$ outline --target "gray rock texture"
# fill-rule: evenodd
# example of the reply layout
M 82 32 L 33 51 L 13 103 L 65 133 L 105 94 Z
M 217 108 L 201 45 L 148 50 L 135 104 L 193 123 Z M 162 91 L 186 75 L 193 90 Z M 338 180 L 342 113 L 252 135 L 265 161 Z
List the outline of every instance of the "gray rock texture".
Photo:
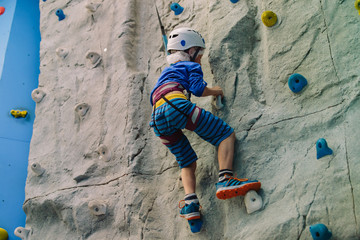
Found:
M 360 150 L 358 141 L 360 117 L 360 83 L 359 54 L 360 17 L 352 0 L 305 0 L 240 0 L 236 3 L 226 0 L 179 0 L 185 11 L 176 17 L 170 9 L 170 1 L 158 0 L 48 0 L 40 1 L 41 17 L 41 71 L 38 90 L 45 94 L 37 104 L 33 135 L 31 143 L 24 209 L 27 215 L 26 228 L 31 230 L 27 239 L 37 240 L 52 239 L 67 240 L 176 239 L 301 239 L 311 239 L 309 226 L 320 222 L 326 224 L 333 234 L 333 239 L 360 239 Z M 215 147 L 201 140 L 196 134 L 186 132 L 199 157 L 197 173 L 197 192 L 201 202 L 204 227 L 200 234 L 192 234 L 186 221 L 178 216 L 178 202 L 184 195 L 178 166 L 173 156 L 154 134 L 148 125 L 152 109 L 149 102 L 149 95 L 161 72 L 167 65 L 154 3 L 156 3 L 167 33 L 176 27 L 187 26 L 198 30 L 206 40 L 207 49 L 202 61 L 205 80 L 212 86 L 220 85 L 225 91 L 224 108 L 219 111 L 212 107 L 210 98 L 193 99 L 198 105 L 221 117 L 234 128 L 237 136 L 234 169 L 239 176 L 262 181 L 261 197 L 264 203 L 262 210 L 247 215 L 243 196 L 224 201 L 216 198 L 214 184 L 217 180 L 218 167 Z M 308 79 L 308 86 L 297 95 L 290 91 L 287 82 L 292 73 L 300 73 Z M 324 137 L 335 153 L 317 160 L 316 155 L 316 140 Z M 279 23 L 270 29 L 262 24 L 261 15 L 264 10 L 273 10 L 280 18 Z M 35 162 L 45 170 L 39 177 L 30 169 Z M 54 12 L 59 8 L 63 9 L 66 18 L 60 22 Z

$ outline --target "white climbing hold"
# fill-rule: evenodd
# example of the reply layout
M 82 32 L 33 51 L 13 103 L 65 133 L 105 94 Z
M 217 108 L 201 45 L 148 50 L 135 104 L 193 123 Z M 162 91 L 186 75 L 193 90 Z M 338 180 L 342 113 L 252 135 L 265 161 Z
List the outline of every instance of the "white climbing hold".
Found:
M 95 200 L 88 202 L 88 206 L 90 210 L 93 215 L 98 216 L 105 215 L 107 207 L 105 202 L 103 201 Z
M 28 239 L 29 234 L 31 230 L 21 227 L 17 227 L 14 232 L 15 236 L 16 236 L 24 240 Z
M 111 154 L 109 150 L 106 145 L 102 144 L 103 145 L 100 145 L 98 149 L 97 150 L 97 151 L 99 155 L 99 159 L 105 161 L 105 162 L 110 161 L 111 157 Z
M 41 176 L 45 171 L 45 169 L 41 167 L 42 166 L 38 163 L 34 163 L 31 165 L 31 169 L 37 176 Z
M 46 93 L 40 89 L 35 89 L 33 90 L 31 95 L 33 100 L 37 103 L 41 102 L 44 97 L 45 97 Z
M 86 55 L 86 58 L 89 59 L 90 63 L 92 68 L 95 68 L 101 63 L 102 59 L 101 55 L 93 51 L 89 51 Z
M 79 103 L 81 104 L 77 104 L 75 107 L 75 111 L 76 113 L 80 118 L 85 116 L 89 110 L 90 108 L 90 106 L 86 103 Z
M 213 106 L 218 110 L 222 109 L 224 106 L 222 103 L 222 100 L 220 95 L 216 97 L 215 97 L 213 101 Z
M 56 51 L 57 56 L 64 59 L 66 58 L 69 52 L 67 49 L 63 48 L 57 48 Z
M 101 5 L 100 3 L 96 3 L 92 0 L 90 0 L 85 6 L 89 11 L 93 13 L 94 12 L 96 12 L 97 8 Z
M 246 208 L 247 209 L 247 213 L 250 214 L 261 209 L 263 204 L 261 196 L 258 195 L 256 191 L 252 190 L 251 190 L 247 192 L 244 199 Z

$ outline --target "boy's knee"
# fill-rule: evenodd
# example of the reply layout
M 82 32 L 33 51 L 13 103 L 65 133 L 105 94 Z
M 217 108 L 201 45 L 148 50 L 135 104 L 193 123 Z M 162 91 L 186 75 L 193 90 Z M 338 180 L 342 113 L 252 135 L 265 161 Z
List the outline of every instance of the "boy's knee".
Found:
M 234 142 L 236 140 L 236 136 L 234 131 L 228 138 L 229 139 L 233 140 Z
M 194 162 L 193 162 L 190 164 L 182 168 L 184 169 L 187 168 L 185 169 L 190 169 L 194 171 L 195 171 L 195 170 L 197 166 L 197 164 L 195 160 Z

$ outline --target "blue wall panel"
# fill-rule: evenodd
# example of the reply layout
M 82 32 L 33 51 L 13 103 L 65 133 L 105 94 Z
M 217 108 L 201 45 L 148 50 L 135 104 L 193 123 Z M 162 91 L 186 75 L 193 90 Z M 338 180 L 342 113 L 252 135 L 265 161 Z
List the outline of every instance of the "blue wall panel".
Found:
M 22 205 L 25 198 L 25 185 L 27 173 L 30 140 L 32 135 L 32 129 L 35 116 L 35 104 L 31 97 L 31 91 L 38 87 L 39 64 L 39 49 L 40 41 L 39 22 L 40 16 L 38 0 L 10 0 L 4 2 L 16 2 L 15 10 L 12 21 L 7 20 L 1 23 L 3 17 L 8 17 L 5 15 L 12 12 L 7 10 L 4 15 L 0 16 L 0 28 L 7 24 L 11 24 L 10 31 L 7 43 L 4 41 L 0 41 L 0 49 L 6 49 L 0 83 L 0 190 L 0 228 L 7 230 L 10 236 L 9 240 L 19 239 L 12 234 L 17 226 L 25 226 L 25 221 L 26 217 L 22 209 Z M 28 110 L 28 116 L 25 118 L 20 118 L 16 119 L 10 115 L 10 109 Z M 10 26 L 4 26 L 6 29 Z

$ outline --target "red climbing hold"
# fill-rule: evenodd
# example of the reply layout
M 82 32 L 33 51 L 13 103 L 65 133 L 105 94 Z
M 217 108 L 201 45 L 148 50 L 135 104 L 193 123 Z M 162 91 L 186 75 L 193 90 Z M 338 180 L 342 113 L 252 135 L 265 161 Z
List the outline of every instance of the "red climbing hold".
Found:
M 5 8 L 4 7 L 0 7 L 0 15 L 1 15 L 5 12 Z

